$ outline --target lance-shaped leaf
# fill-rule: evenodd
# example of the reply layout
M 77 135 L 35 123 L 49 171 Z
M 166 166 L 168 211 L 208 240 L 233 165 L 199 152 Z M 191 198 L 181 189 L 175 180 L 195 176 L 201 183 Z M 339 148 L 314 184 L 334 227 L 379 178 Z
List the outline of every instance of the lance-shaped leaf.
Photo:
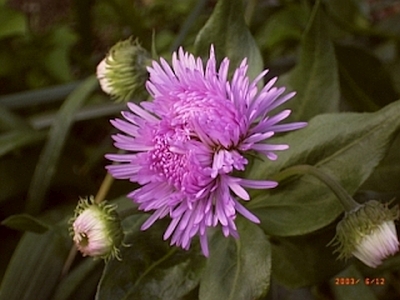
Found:
M 37 142 L 42 140 L 46 137 L 46 133 L 32 130 L 14 130 L 0 135 L 0 157 L 12 151 L 19 149 L 23 147 Z
M 200 283 L 200 291 L 199 298 L 205 300 L 222 299 L 226 300 L 241 299 L 258 299 L 264 295 L 268 291 L 270 279 L 271 261 L 271 248 L 266 236 L 258 226 L 242 218 L 238 218 L 237 224 L 240 237 L 236 240 L 230 237 L 228 239 L 220 234 L 215 234 L 210 245 L 210 255 Z
M 27 214 L 21 214 L 17 215 L 14 215 L 7 218 L 1 222 L 1 224 L 13 229 L 32 232 L 37 233 L 43 233 L 47 231 L 50 227 L 51 226 L 47 224 L 39 219 L 36 218 Z
M 319 7 L 316 5 L 311 16 L 310 25 L 306 31 L 301 44 L 301 50 L 299 62 L 296 66 L 285 79 L 291 90 L 295 90 L 297 94 L 296 98 L 288 104 L 292 110 L 291 119 L 306 121 L 321 113 L 336 112 L 339 110 L 339 103 L 340 95 L 337 65 L 333 46 L 326 29 L 325 16 Z
M 77 266 L 68 273 L 58 284 L 53 296 L 52 300 L 84 299 L 88 299 L 92 300 L 94 291 L 95 291 L 104 267 L 104 262 L 101 260 L 95 260 L 91 257 L 89 257 L 84 260 Z
M 28 212 L 33 214 L 40 211 L 47 191 L 51 183 L 52 178 L 55 173 L 57 164 L 61 155 L 61 152 L 67 138 L 70 129 L 74 120 L 74 115 L 78 109 L 82 106 L 89 96 L 98 85 L 97 80 L 95 76 L 90 76 L 68 97 L 59 110 L 56 121 L 53 123 L 48 136 L 48 139 L 40 156 L 28 193 L 26 208 Z
M 396 101 L 376 113 L 348 113 L 320 115 L 311 120 L 306 128 L 275 139 L 273 143 L 282 144 L 288 143 L 291 148 L 281 153 L 277 161 L 267 161 L 260 164 L 250 172 L 251 178 L 271 178 L 279 171 L 294 165 L 305 164 L 313 165 L 330 176 L 343 186 L 350 194 L 354 194 L 360 186 L 370 175 L 389 149 L 391 143 L 400 127 L 400 101 Z M 248 206 L 261 220 L 261 226 L 268 234 L 282 236 L 302 235 L 316 230 L 329 224 L 342 212 L 342 208 L 337 199 L 327 186 L 314 177 L 304 175 L 273 190 L 256 192 L 255 196 Z
M 208 56 L 210 49 L 210 45 L 214 44 L 218 60 L 226 56 L 230 59 L 232 67 L 236 68 L 245 57 L 248 57 L 249 69 L 249 75 L 251 79 L 255 77 L 263 70 L 263 61 L 258 47 L 245 23 L 243 14 L 244 10 L 242 0 L 219 0 L 212 14 L 207 22 L 201 30 L 196 38 L 195 45 L 195 50 L 196 54 L 204 57 Z
M 49 230 L 43 234 L 27 233 L 23 236 L 15 251 L 9 264 L 0 287 L 0 300 L 18 299 L 19 300 L 40 299 L 49 299 L 54 289 L 58 282 L 63 266 L 71 247 L 72 243 L 67 230 L 67 222 L 63 221 L 58 225 Z

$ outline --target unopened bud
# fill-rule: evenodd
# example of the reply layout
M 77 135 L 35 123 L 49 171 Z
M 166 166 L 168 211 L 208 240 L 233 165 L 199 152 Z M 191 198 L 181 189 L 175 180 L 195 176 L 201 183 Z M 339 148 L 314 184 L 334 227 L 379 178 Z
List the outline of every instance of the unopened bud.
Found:
M 394 222 L 399 216 L 399 211 L 397 206 L 391 209 L 385 205 L 375 200 L 371 200 L 354 211 L 347 212 L 344 218 L 338 224 L 336 230 L 336 235 L 333 241 L 338 247 L 336 251 L 339 252 L 339 258 L 348 258 L 353 255 L 367 265 L 371 267 L 375 268 L 381 264 L 383 260 L 390 256 L 395 254 L 399 249 L 399 243 Z
M 106 57 L 101 61 L 97 67 L 97 77 L 103 91 L 108 94 L 117 101 L 130 101 L 133 97 L 140 99 L 144 98 L 148 96 L 145 86 L 148 76 L 147 67 L 151 62 L 149 53 L 145 49 L 140 46 L 139 42 L 131 37 L 129 39 L 119 42 L 112 47 Z
M 88 199 L 80 199 L 80 200 L 75 210 L 75 215 L 70 221 L 72 225 L 71 228 L 71 234 L 78 250 L 85 256 L 91 256 L 95 258 L 100 258 L 108 260 L 112 258 L 120 259 L 119 247 L 121 246 L 123 238 L 123 233 L 119 217 L 116 211 L 116 206 L 114 205 L 108 204 L 104 201 L 98 204 L 93 201 L 93 196 Z

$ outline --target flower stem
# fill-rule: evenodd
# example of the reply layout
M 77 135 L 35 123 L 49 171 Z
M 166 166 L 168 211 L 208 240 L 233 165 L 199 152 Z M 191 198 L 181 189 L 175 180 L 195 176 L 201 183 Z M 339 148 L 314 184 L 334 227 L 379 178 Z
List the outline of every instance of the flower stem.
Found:
M 362 206 L 356 202 L 340 184 L 331 177 L 317 168 L 313 166 L 309 165 L 297 165 L 282 171 L 276 175 L 275 175 L 273 179 L 279 182 L 281 182 L 286 179 L 293 176 L 306 174 L 314 176 L 330 188 L 333 193 L 334 193 L 341 203 L 345 211 L 349 212 L 354 210 Z
M 114 181 L 114 178 L 108 173 L 107 173 L 95 197 L 94 201 L 95 203 L 99 203 L 102 202 L 105 198 L 111 186 Z
M 77 247 L 73 244 L 70 250 L 67 258 L 63 266 L 60 276 L 61 279 L 65 277 L 69 271 L 70 268 L 76 256 L 77 252 Z

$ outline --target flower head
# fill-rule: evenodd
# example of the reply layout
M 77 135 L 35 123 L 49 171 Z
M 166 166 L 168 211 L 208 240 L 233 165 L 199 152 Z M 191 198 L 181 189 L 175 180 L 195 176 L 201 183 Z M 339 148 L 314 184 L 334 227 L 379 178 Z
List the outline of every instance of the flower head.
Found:
M 338 223 L 334 243 L 338 246 L 339 258 L 348 258 L 353 255 L 367 265 L 371 267 L 375 268 L 381 264 L 383 260 L 390 256 L 395 254 L 399 249 L 399 243 L 395 226 L 393 221 L 399 217 L 398 207 L 391 209 L 377 201 L 371 200 L 354 211 L 347 213 L 343 220 Z
M 172 220 L 164 235 L 164 239 L 171 238 L 171 243 L 186 249 L 190 247 L 191 240 L 195 235 L 199 235 L 203 253 L 208 256 L 207 228 L 221 226 L 224 235 L 238 237 L 235 221 L 238 212 L 254 223 L 259 223 L 258 218 L 246 209 L 241 202 L 251 200 L 245 188 L 266 189 L 277 187 L 277 182 L 265 180 L 251 180 L 234 176 L 232 172 L 245 170 L 248 160 L 244 155 L 250 151 L 257 151 L 273 161 L 277 158 L 276 151 L 288 149 L 288 145 L 279 145 L 267 144 L 263 142 L 278 132 L 290 131 L 304 127 L 307 123 L 278 124 L 289 115 L 291 110 L 285 110 L 273 116 L 269 115 L 271 111 L 294 96 L 295 93 L 284 94 L 285 89 L 273 87 L 277 78 L 272 79 L 258 92 L 257 85 L 267 72 L 263 72 L 251 83 L 247 75 L 248 64 L 245 58 L 235 71 L 231 80 L 228 80 L 229 59 L 225 58 L 217 69 L 214 50 L 211 46 L 210 56 L 204 68 L 201 59 L 185 52 L 181 49 L 172 56 L 172 67 L 163 59 L 152 64 L 148 69 L 150 76 L 146 86 L 148 91 L 153 98 L 153 102 L 142 102 L 141 106 L 128 102 L 129 111 L 122 112 L 124 119 L 111 120 L 112 124 L 122 132 L 113 136 L 116 147 L 125 150 L 127 154 L 108 154 L 106 158 L 122 164 L 107 166 L 108 171 L 116 178 L 125 179 L 139 183 L 141 187 L 128 195 L 136 202 L 143 211 L 154 211 L 153 215 L 142 225 L 142 230 L 149 228 L 155 221 L 168 215 Z
M 145 87 L 145 83 L 148 77 L 147 66 L 150 61 L 150 57 L 146 50 L 140 46 L 137 40 L 130 38 L 120 42 L 113 46 L 105 58 L 101 61 L 97 67 L 97 74 L 102 90 L 113 97 L 116 101 L 129 101 L 134 93 L 137 98 L 145 97 L 146 93 Z
M 91 256 L 97 258 L 102 258 L 107 260 L 115 257 L 119 259 L 119 251 L 118 247 L 121 245 L 123 238 L 123 234 L 119 218 L 115 210 L 116 207 L 105 202 L 98 204 L 94 203 L 92 196 L 90 199 L 81 199 L 75 211 L 75 215 L 70 221 L 72 225 L 71 232 L 74 241 L 79 251 L 85 256 Z

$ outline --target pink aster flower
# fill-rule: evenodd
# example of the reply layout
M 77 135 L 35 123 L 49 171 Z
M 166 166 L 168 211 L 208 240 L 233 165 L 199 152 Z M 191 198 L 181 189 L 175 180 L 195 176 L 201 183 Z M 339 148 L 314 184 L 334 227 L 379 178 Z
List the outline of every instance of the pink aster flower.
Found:
M 242 201 L 251 200 L 245 188 L 260 189 L 276 188 L 277 182 L 265 180 L 252 180 L 233 176 L 234 171 L 244 171 L 248 161 L 244 155 L 250 151 L 257 151 L 271 160 L 277 159 L 276 151 L 288 149 L 288 145 L 276 145 L 263 143 L 277 132 L 289 131 L 304 127 L 307 123 L 301 122 L 286 124 L 278 124 L 290 115 L 290 110 L 285 110 L 271 117 L 269 112 L 293 97 L 295 93 L 284 94 L 285 89 L 274 87 L 277 78 L 272 79 L 259 92 L 257 85 L 266 74 L 267 70 L 263 72 L 251 83 L 247 75 L 248 66 L 245 58 L 235 71 L 231 80 L 228 80 L 229 59 L 225 58 L 217 70 L 214 50 L 211 46 L 210 56 L 204 68 L 202 60 L 186 52 L 181 48 L 178 52 L 173 54 L 172 67 L 163 59 L 152 64 L 148 69 L 150 76 L 146 86 L 148 91 L 153 98 L 153 102 L 142 102 L 140 106 L 132 103 L 128 103 L 129 111 L 121 112 L 125 120 L 117 119 L 110 122 L 122 132 L 113 136 L 116 147 L 126 151 L 126 154 L 108 154 L 107 158 L 120 164 L 107 166 L 108 171 L 117 179 L 126 179 L 138 183 L 143 186 L 127 195 L 139 204 L 139 210 L 154 212 L 142 226 L 142 230 L 148 229 L 156 220 L 169 216 L 171 221 L 164 235 L 164 239 L 171 238 L 171 245 L 176 245 L 188 250 L 193 236 L 198 235 L 204 255 L 208 256 L 207 228 L 220 226 L 225 236 L 238 237 L 235 220 L 238 213 L 256 224 L 260 220 L 243 206 Z

